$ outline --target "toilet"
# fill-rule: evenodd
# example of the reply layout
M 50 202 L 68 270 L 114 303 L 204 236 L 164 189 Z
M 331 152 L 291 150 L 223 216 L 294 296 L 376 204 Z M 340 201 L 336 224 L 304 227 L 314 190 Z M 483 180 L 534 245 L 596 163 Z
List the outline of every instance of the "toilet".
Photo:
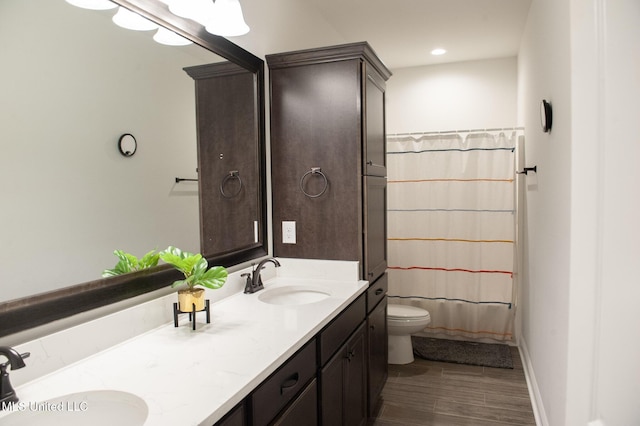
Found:
M 388 364 L 407 364 L 414 361 L 413 349 L 411 339 L 411 335 L 422 331 L 429 324 L 431 320 L 429 312 L 421 308 L 405 305 L 393 304 L 389 304 L 387 310 L 388 340 Z

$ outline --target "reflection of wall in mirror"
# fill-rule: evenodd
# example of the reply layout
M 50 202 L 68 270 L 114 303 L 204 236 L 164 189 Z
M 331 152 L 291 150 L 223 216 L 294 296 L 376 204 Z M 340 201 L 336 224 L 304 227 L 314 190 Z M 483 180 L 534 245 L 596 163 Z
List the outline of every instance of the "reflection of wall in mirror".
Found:
M 193 81 L 181 71 L 183 67 L 220 60 L 216 55 L 197 46 L 171 47 L 158 44 L 152 40 L 153 32 L 132 32 L 116 26 L 110 21 L 115 11 L 96 11 L 77 8 L 61 0 L 3 0 L 0 4 L 0 35 L 3 41 L 3 63 L 0 73 L 3 95 L 0 99 L 1 139 L 0 173 L 4 183 L 0 213 L 1 302 L 81 282 L 98 279 L 103 269 L 113 267 L 117 260 L 112 253 L 116 248 L 140 255 L 151 249 L 162 249 L 171 244 L 193 251 L 199 250 L 198 196 L 196 183 L 175 184 L 175 176 L 196 177 L 196 138 Z M 133 133 L 139 143 L 136 155 L 127 159 L 118 153 L 117 142 L 122 133 Z

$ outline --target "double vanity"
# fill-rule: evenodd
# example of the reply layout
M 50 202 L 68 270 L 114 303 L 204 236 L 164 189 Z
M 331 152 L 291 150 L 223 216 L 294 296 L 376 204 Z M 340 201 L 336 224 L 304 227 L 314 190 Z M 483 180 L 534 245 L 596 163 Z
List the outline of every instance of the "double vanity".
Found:
M 65 415 L 64 425 L 95 424 L 107 420 L 109 424 L 134 425 L 138 424 L 157 425 L 268 424 L 298 424 L 296 417 L 305 419 L 304 424 L 317 424 L 310 420 L 325 418 L 324 424 L 337 424 L 328 417 L 342 414 L 343 405 L 335 400 L 346 387 L 362 397 L 354 407 L 352 395 L 346 415 L 366 420 L 368 379 L 368 334 L 364 332 L 375 306 L 381 310 L 384 321 L 386 288 L 372 289 L 367 281 L 359 280 L 358 262 L 281 259 L 282 268 L 265 270 L 264 290 L 251 294 L 237 293 L 215 302 L 216 292 L 211 290 L 211 321 L 208 325 L 202 316 L 194 332 L 185 315 L 178 327 L 168 323 L 15 388 L 20 400 L 11 410 L 0 412 L 0 425 L 12 418 L 15 424 L 52 424 Z M 41 358 L 38 348 L 46 351 L 46 343 L 25 346 L 32 354 L 31 360 Z M 88 342 L 68 341 L 69 345 L 81 347 Z M 95 328 L 92 339 L 100 339 L 101 329 Z M 17 377 L 30 367 L 27 359 L 27 368 L 11 373 Z M 326 414 L 322 407 L 333 407 Z M 171 307 L 167 295 L 167 312 Z M 348 420 L 343 424 L 360 424 Z

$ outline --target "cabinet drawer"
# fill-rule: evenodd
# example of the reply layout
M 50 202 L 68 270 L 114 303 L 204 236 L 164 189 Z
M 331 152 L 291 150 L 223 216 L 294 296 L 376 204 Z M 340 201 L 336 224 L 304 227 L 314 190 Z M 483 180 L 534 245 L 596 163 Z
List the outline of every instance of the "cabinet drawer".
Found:
M 388 290 L 388 274 L 384 273 L 378 280 L 371 284 L 367 291 L 367 313 L 371 313 L 376 306 L 385 296 Z
M 316 340 L 314 339 L 292 357 L 281 367 L 258 387 L 251 395 L 253 425 L 260 426 L 268 424 L 298 393 L 316 374 Z
M 365 318 L 366 314 L 366 295 L 363 294 L 347 308 L 320 333 L 319 341 L 320 365 L 323 366 L 345 341 Z
M 278 418 L 273 424 L 273 426 L 314 426 L 318 424 L 318 402 L 317 381 L 314 379 L 307 387 Z

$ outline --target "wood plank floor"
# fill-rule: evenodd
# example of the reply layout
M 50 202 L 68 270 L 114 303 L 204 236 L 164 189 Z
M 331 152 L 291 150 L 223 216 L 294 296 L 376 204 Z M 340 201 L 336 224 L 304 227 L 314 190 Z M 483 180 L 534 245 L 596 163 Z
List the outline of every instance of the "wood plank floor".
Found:
M 536 425 L 532 409 L 520 356 L 516 347 L 511 347 L 514 365 L 514 369 L 505 369 L 463 365 L 422 360 L 417 358 L 411 365 L 389 365 L 389 376 L 376 409 L 377 416 L 369 421 L 369 426 L 406 426 L 419 425 L 444 426 Z

